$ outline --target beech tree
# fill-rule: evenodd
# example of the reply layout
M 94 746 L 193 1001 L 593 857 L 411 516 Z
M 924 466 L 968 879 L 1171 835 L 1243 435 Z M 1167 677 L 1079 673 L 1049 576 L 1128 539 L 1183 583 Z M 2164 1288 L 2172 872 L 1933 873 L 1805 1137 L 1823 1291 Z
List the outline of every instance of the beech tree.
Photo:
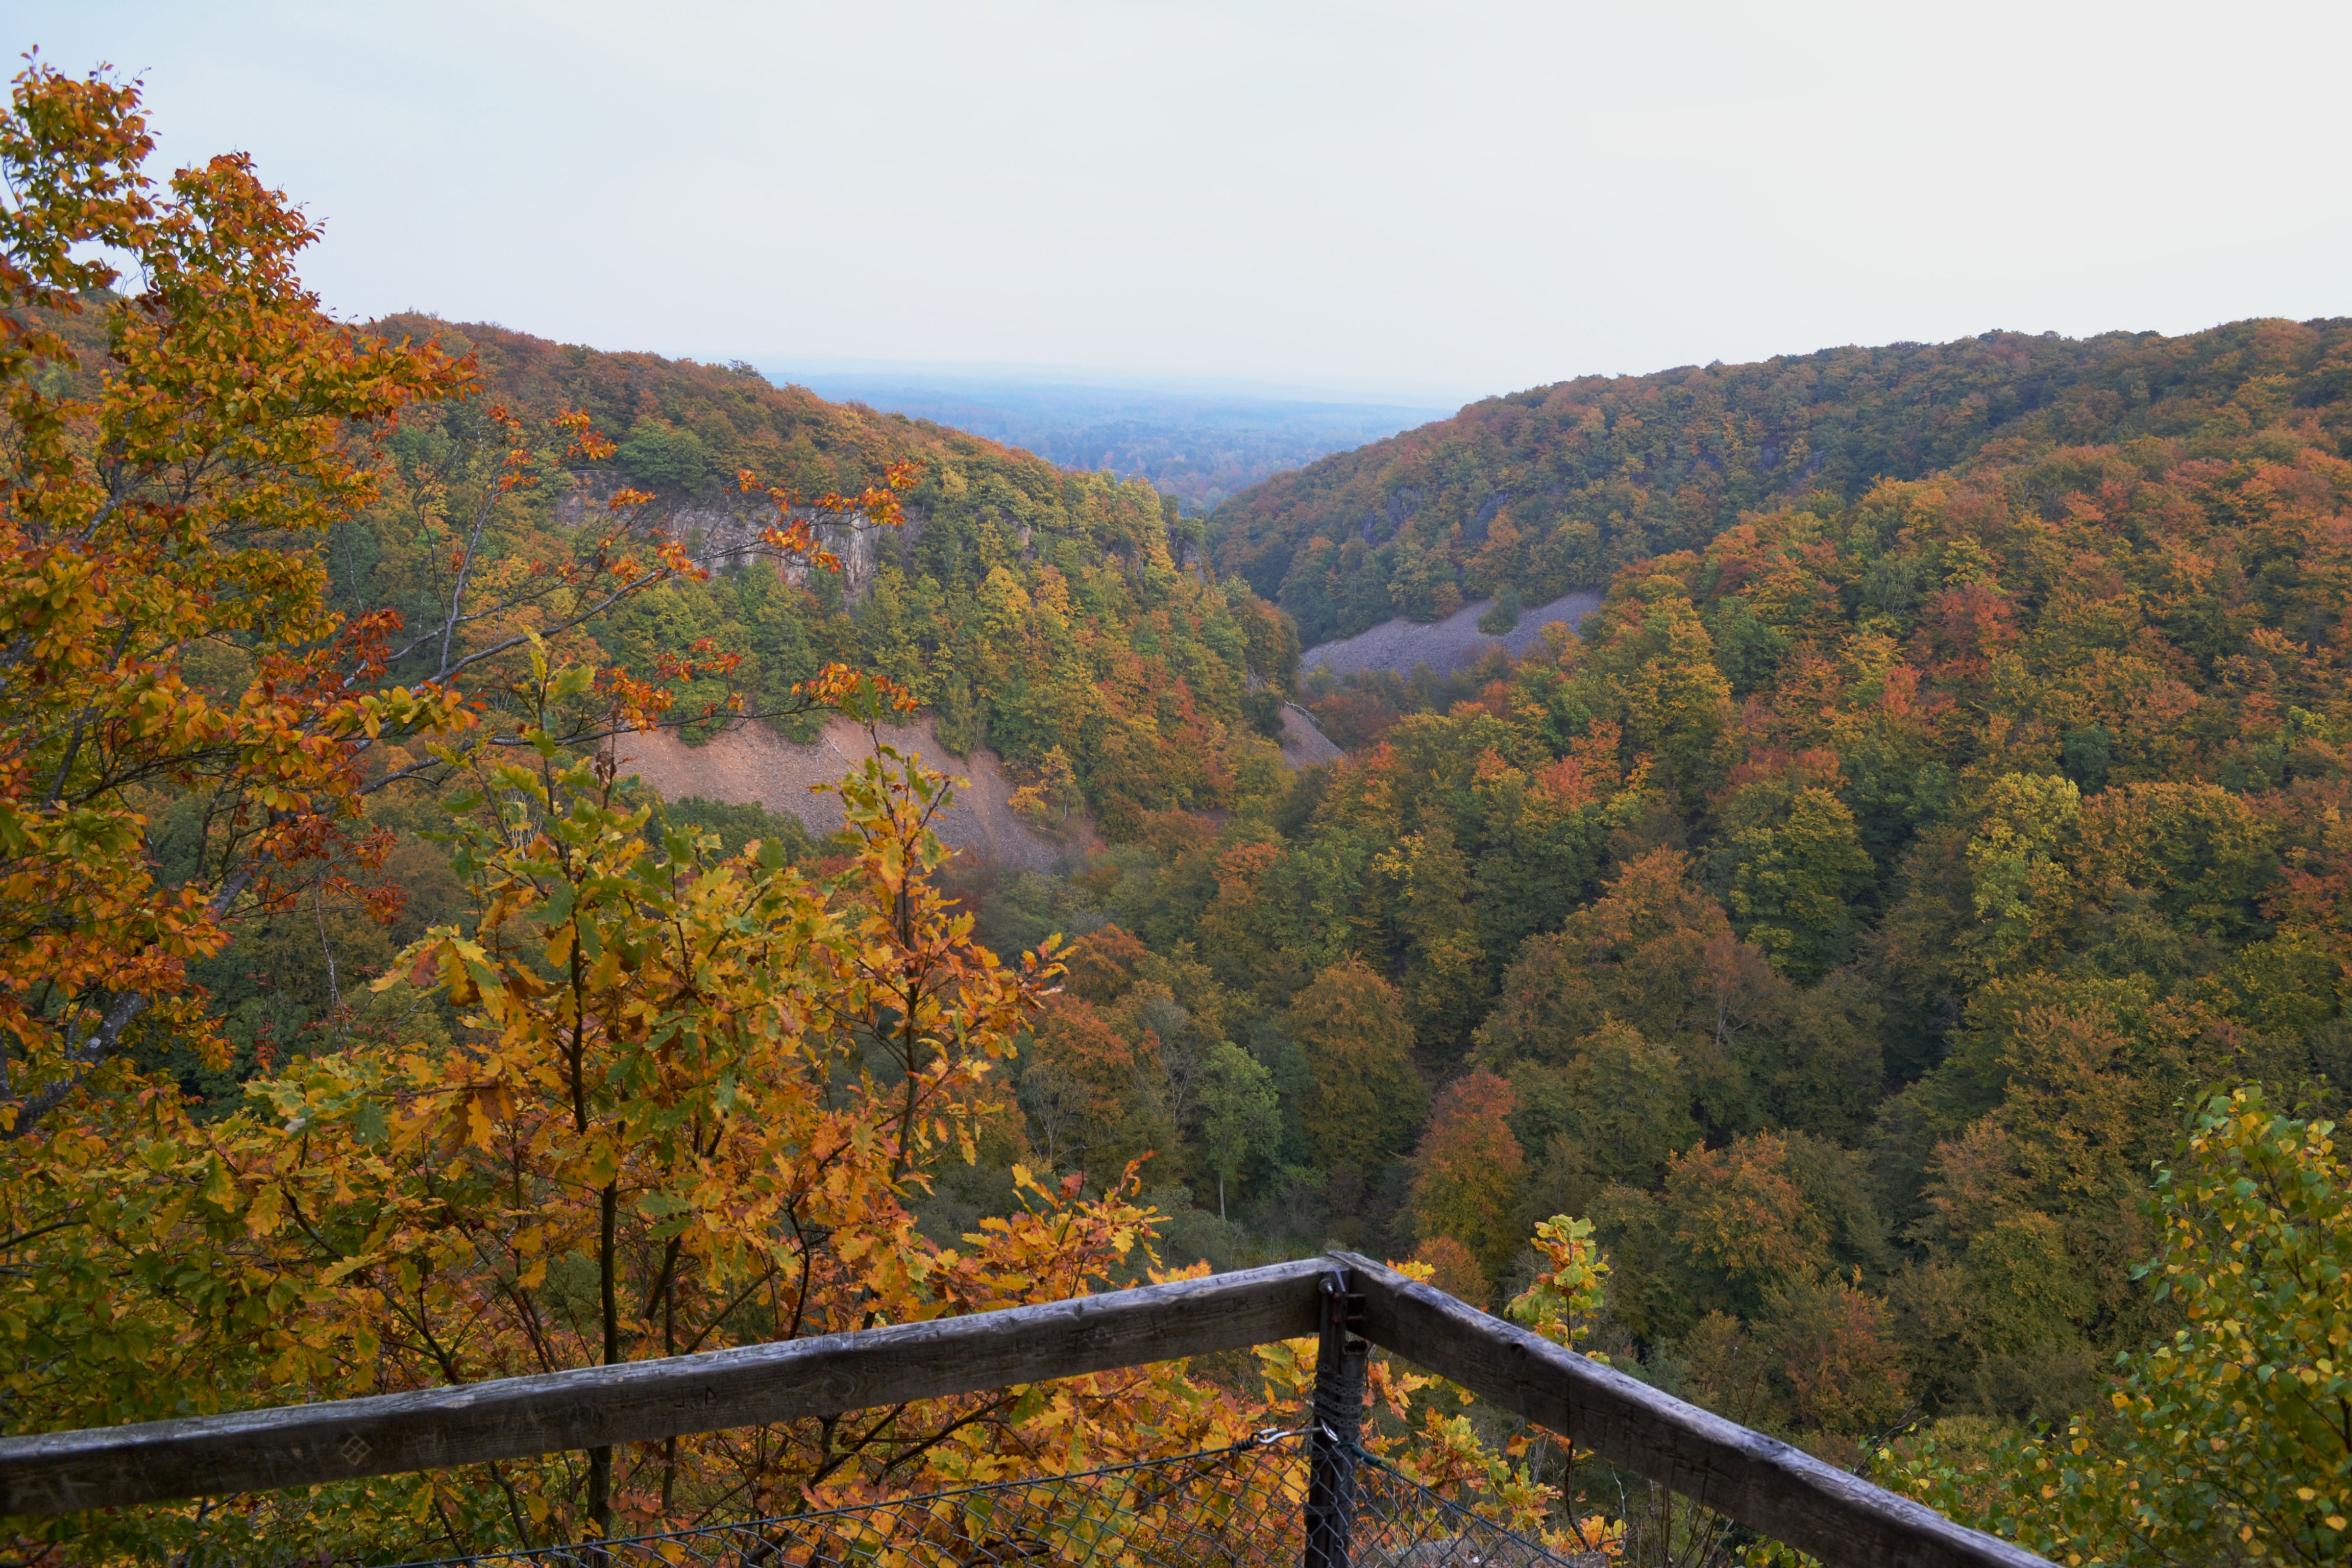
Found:
M 1231 1042 L 1218 1041 L 1207 1053 L 1202 1090 L 1202 1137 L 1218 1182 L 1218 1212 L 1221 1219 L 1226 1216 L 1226 1189 L 1251 1162 L 1271 1158 L 1278 1147 L 1281 1132 L 1279 1099 L 1268 1070 L 1245 1050 Z
M 1314 1156 L 1328 1169 L 1349 1169 L 1369 1176 L 1402 1150 L 1425 1113 L 1427 1093 L 1412 1059 L 1412 1037 L 1400 992 L 1360 961 L 1349 959 L 1321 973 L 1295 999 L 1288 1013 L 1289 1032 L 1304 1054 L 1313 1077 L 1315 1099 L 1305 1110 L 1305 1131 Z
M 1514 1228 L 1518 1185 L 1526 1166 L 1521 1149 L 1507 1121 L 1518 1105 L 1508 1081 L 1480 1068 L 1446 1085 L 1435 1098 L 1429 1123 L 1412 1158 L 1412 1174 L 1409 1201 L 1415 1232 L 1423 1240 L 1447 1236 L 1472 1250 L 1488 1279 L 1501 1275 L 1520 1241 Z

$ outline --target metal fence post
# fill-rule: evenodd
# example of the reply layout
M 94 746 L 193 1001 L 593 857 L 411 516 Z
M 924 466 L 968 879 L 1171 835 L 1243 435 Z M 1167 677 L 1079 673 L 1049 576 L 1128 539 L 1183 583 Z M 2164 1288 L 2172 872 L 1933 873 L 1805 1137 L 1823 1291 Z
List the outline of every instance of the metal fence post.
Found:
M 1334 1269 L 1320 1281 L 1320 1334 L 1310 1418 L 1310 1470 L 1305 1512 L 1306 1538 L 1305 1568 L 1348 1568 L 1356 1500 L 1357 1444 L 1360 1428 L 1365 1368 L 1370 1346 L 1356 1331 L 1360 1319 L 1362 1297 L 1353 1292 L 1349 1271 Z

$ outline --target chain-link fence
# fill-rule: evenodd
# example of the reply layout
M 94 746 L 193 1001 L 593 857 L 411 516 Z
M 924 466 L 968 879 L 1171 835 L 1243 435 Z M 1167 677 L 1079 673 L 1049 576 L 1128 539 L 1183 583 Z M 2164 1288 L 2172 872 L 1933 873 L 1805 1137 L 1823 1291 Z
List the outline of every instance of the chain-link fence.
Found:
M 1304 1432 L 1268 1432 L 1243 1444 L 1184 1457 L 921 1495 L 898 1500 L 612 1541 L 437 1560 L 406 1568 L 1294 1568 L 1304 1563 L 1309 1450 Z M 1349 1568 L 1601 1568 L 1607 1560 L 1598 1552 L 1555 1552 L 1412 1480 L 1377 1458 L 1357 1450 Z

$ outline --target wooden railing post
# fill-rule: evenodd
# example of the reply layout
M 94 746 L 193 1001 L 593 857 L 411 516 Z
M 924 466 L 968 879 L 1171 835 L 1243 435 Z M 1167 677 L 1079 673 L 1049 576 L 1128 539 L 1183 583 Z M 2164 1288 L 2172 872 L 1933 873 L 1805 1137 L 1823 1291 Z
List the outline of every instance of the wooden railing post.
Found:
M 1318 1352 L 1310 1415 L 1310 1471 L 1305 1511 L 1306 1538 L 1305 1568 L 1348 1568 L 1356 1501 L 1357 1447 L 1362 1412 L 1365 1369 L 1370 1346 L 1360 1334 L 1362 1297 L 1353 1292 L 1350 1272 L 1335 1268 L 1321 1280 Z
M 1918 1502 L 1893 1494 L 1787 1444 L 1677 1399 L 1622 1372 L 1486 1313 L 1358 1254 L 1338 1253 L 1332 1256 L 1360 1297 L 1364 1333 L 1395 1353 L 1622 1467 L 1835 1568 L 2052 1568 L 2046 1560 L 2011 1542 L 1955 1523 Z

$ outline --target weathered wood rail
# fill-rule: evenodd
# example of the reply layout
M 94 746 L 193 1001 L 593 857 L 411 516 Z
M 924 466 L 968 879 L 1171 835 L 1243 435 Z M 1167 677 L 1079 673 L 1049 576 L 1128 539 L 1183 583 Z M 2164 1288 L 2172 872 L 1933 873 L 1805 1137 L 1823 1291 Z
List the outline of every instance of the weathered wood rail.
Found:
M 877 1407 L 1321 1334 L 1326 1351 L 1317 1405 L 1349 1406 L 1362 1369 L 1358 1334 L 1641 1475 L 1838 1568 L 2047 1568 L 2046 1561 L 1525 1331 L 1361 1257 L 1340 1252 L 1327 1258 L 1008 1310 L 773 1344 L 425 1391 L 171 1421 L 0 1439 L 0 1515 L 32 1515 L 264 1490 L 667 1437 Z M 1344 1500 L 1352 1491 L 1342 1443 L 1318 1447 L 1310 1497 L 1309 1559 L 1344 1563 Z

